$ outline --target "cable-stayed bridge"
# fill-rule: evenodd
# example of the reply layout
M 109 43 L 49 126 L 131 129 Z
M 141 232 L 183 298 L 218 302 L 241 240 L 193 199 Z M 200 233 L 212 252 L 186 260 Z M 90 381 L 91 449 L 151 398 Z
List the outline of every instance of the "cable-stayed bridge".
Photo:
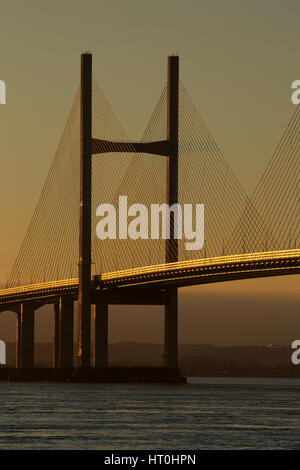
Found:
M 53 367 L 70 369 L 73 365 L 73 304 L 78 299 L 79 319 L 78 364 L 81 369 L 107 366 L 108 304 L 148 304 L 165 306 L 165 366 L 177 369 L 178 305 L 178 287 L 194 284 L 258 277 L 300 273 L 299 216 L 300 107 L 296 109 L 252 197 L 247 196 L 212 137 L 179 78 L 179 57 L 171 56 L 168 60 L 168 79 L 140 142 L 131 142 L 92 76 L 92 55 L 86 52 L 81 58 L 81 81 L 56 153 L 28 229 L 5 288 L 0 291 L 0 311 L 11 310 L 17 313 L 17 368 L 32 368 L 34 361 L 34 311 L 46 304 L 54 304 L 54 344 Z M 174 214 L 170 216 L 170 239 L 98 239 L 96 235 L 96 208 L 101 202 L 117 206 L 120 195 L 127 195 L 128 204 L 140 203 L 150 208 L 151 204 L 205 204 L 205 240 L 202 250 L 185 250 L 184 240 L 176 240 Z M 93 352 L 91 346 L 91 305 L 95 306 Z

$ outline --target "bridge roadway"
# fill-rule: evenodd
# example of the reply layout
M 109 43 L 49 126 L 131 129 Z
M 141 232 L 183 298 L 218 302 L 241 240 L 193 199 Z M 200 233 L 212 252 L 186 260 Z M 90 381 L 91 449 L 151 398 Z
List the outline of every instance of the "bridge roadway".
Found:
M 178 299 L 177 288 L 190 285 L 249 278 L 300 273 L 300 249 L 293 250 L 235 255 L 148 266 L 106 273 L 94 276 L 90 296 L 90 304 L 93 308 L 93 342 L 91 342 L 91 316 L 88 317 L 88 339 L 84 345 L 85 351 L 89 358 L 87 366 L 82 366 L 77 360 L 79 367 L 74 369 L 73 363 L 74 355 L 74 301 L 78 299 L 78 278 L 68 279 L 9 288 L 0 290 L 0 312 L 9 310 L 16 313 L 16 369 L 0 371 L 0 380 L 38 380 L 81 381 L 119 381 L 125 379 L 129 381 L 168 381 L 179 382 L 183 380 L 178 365 Z M 164 371 L 147 368 L 141 371 L 130 368 L 122 373 L 114 368 L 108 368 L 108 308 L 109 304 L 134 305 L 159 305 L 164 307 L 164 352 L 163 357 Z M 45 371 L 34 367 L 35 311 L 45 304 L 54 304 L 53 329 L 53 357 L 51 370 Z M 82 353 L 78 345 L 77 358 Z
M 293 274 L 300 274 L 300 249 L 244 254 L 193 260 L 173 263 L 154 265 L 106 273 L 94 276 L 92 283 L 92 298 L 114 291 L 114 297 L 123 296 L 126 291 L 138 294 L 139 290 L 145 292 L 152 289 L 163 291 L 168 287 L 178 287 L 215 282 L 252 278 Z M 16 304 L 29 300 L 37 301 L 40 305 L 56 302 L 58 297 L 69 296 L 76 299 L 78 290 L 78 278 L 73 278 L 3 289 L 0 292 L 0 311 L 8 310 Z M 113 303 L 118 303 L 116 297 Z M 156 304 L 155 298 L 152 303 Z M 135 303 L 133 297 L 131 302 Z

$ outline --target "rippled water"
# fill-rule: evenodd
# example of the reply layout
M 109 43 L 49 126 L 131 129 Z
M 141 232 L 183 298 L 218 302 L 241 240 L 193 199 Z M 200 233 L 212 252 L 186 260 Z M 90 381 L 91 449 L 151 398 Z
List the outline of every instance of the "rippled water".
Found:
M 152 449 L 156 450 L 203 449 L 293 449 L 300 448 L 300 380 L 274 379 L 224 379 L 192 378 L 187 385 L 163 385 L 41 384 L 0 383 L 0 449 Z

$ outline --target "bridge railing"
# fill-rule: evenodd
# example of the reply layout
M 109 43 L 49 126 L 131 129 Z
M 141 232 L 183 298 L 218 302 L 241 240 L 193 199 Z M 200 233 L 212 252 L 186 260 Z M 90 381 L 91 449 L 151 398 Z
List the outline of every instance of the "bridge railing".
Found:
M 54 289 L 56 288 L 78 286 L 78 278 L 74 278 L 72 279 L 60 280 L 47 282 L 28 285 L 10 288 L 2 289 L 0 291 L 0 296 L 15 294 L 19 294 L 23 292 L 37 291 L 41 290 Z
M 229 264 L 235 262 L 244 262 L 259 261 L 267 259 L 283 259 L 293 257 L 300 257 L 300 249 L 298 250 L 285 250 L 270 252 L 264 252 L 245 254 L 199 259 L 180 262 L 170 263 L 134 268 L 106 273 L 104 273 L 100 276 L 102 281 L 125 277 L 134 276 L 141 274 L 163 272 L 172 270 L 183 269 L 212 265 Z
M 264 252 L 243 254 L 193 260 L 181 262 L 169 263 L 141 267 L 100 274 L 94 277 L 94 281 L 97 283 L 118 279 L 127 278 L 133 276 L 149 274 L 156 274 L 170 271 L 185 270 L 207 266 L 212 266 L 235 263 L 245 263 L 268 260 L 282 260 L 292 258 L 300 258 L 300 249 L 294 250 L 285 250 L 269 252 Z M 51 290 L 57 288 L 64 288 L 72 287 L 76 288 L 78 285 L 78 278 L 65 279 L 10 288 L 0 289 L 0 298 L 9 295 L 20 294 L 35 291 Z

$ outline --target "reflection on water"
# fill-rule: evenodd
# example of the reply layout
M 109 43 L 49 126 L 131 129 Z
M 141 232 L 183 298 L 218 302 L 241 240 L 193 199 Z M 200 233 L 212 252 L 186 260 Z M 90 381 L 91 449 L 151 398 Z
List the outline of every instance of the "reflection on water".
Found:
M 192 378 L 187 385 L 146 385 L 74 384 L 34 384 L 0 383 L 0 449 L 159 449 L 163 450 L 196 449 L 245 449 L 249 448 L 266 449 L 295 449 L 300 447 L 300 380 L 275 379 L 221 378 Z

